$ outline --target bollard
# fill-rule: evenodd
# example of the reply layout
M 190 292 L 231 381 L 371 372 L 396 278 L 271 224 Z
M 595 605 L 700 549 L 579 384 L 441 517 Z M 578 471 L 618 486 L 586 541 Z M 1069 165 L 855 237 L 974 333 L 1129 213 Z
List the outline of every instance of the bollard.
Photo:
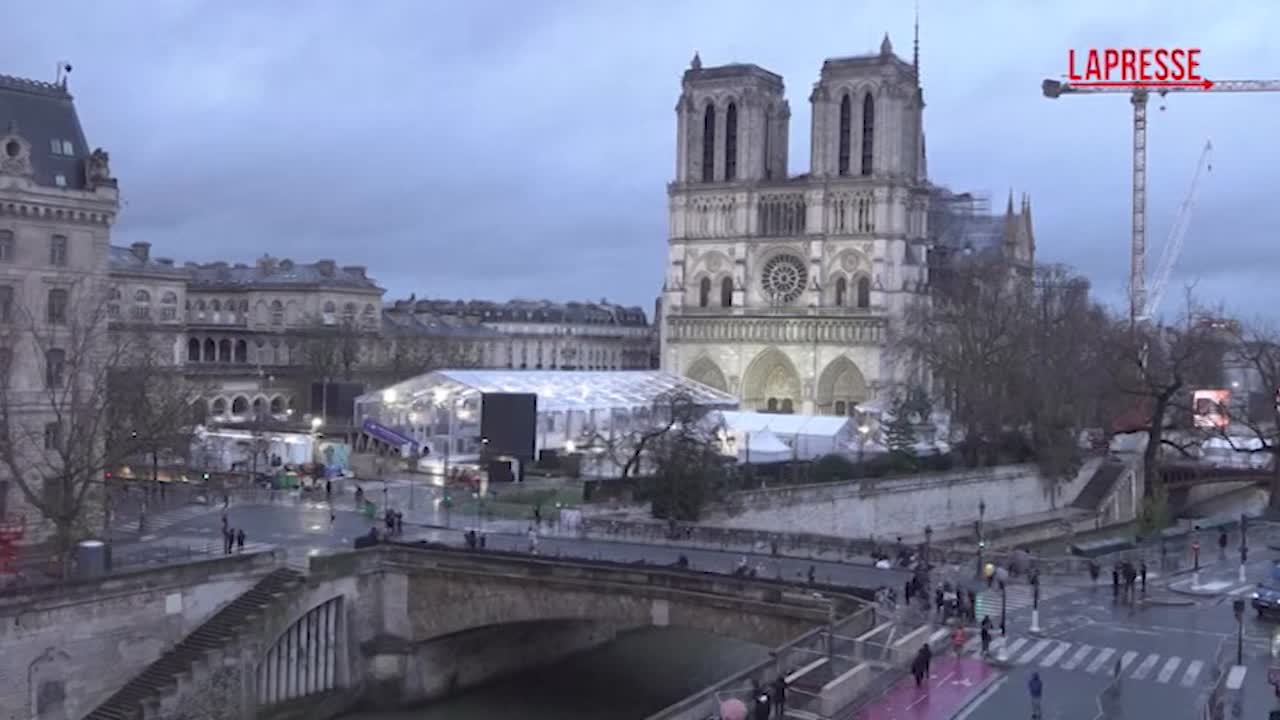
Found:
M 1197 570 L 1193 572 L 1192 581 L 1192 589 L 1198 589 L 1200 586 L 1200 578 L 1199 571 Z
M 1030 631 L 1032 633 L 1040 633 L 1041 631 L 1039 613 L 1039 609 L 1032 609 L 1032 615 Z
M 1246 567 L 1243 563 L 1239 566 L 1238 581 L 1242 583 L 1246 582 Z

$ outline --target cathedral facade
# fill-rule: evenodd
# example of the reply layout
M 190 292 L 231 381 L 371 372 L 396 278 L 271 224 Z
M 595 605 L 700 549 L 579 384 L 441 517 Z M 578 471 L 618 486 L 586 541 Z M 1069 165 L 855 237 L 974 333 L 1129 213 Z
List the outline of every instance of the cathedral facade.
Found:
M 917 63 L 897 58 L 887 36 L 877 54 L 825 60 L 809 100 L 812 107 L 810 173 L 793 176 L 788 173 L 789 110 L 782 77 L 750 63 L 703 68 L 697 55 L 684 75 L 678 105 L 676 178 L 669 186 L 669 250 L 661 306 L 661 367 L 739 396 L 743 409 L 788 413 L 855 415 L 857 405 L 884 398 L 907 377 L 888 352 L 889 328 L 910 303 L 927 298 L 929 269 L 927 224 L 930 200 Z

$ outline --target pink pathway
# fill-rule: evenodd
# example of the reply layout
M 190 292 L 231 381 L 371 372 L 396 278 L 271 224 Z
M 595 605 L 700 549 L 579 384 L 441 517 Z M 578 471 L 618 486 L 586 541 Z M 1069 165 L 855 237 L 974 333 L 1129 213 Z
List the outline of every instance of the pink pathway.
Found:
M 855 716 L 855 720 L 947 720 L 955 715 L 962 706 L 976 695 L 997 672 L 985 662 L 977 659 L 939 656 L 933 661 L 930 677 L 923 686 L 917 688 L 913 677 L 909 675 L 891 687 L 885 694 L 863 709 Z

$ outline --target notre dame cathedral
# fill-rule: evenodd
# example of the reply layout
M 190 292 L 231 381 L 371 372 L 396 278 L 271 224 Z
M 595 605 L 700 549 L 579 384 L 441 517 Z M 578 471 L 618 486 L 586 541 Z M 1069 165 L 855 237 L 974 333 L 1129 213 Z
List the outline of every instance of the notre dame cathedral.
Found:
M 660 309 L 661 367 L 739 396 L 744 409 L 789 413 L 854 415 L 858 405 L 881 399 L 910 371 L 892 360 L 887 345 L 891 325 L 909 304 L 927 296 L 934 239 L 929 236 L 930 202 L 943 190 L 928 183 L 918 64 L 896 57 L 887 34 L 878 53 L 825 60 L 811 94 L 810 173 L 793 176 L 788 173 L 789 110 L 782 77 L 750 63 L 705 68 L 697 55 L 684 74 L 678 105 L 676 180 L 670 184 L 669 256 Z M 1030 203 L 1024 200 L 1023 213 L 1004 217 L 1001 251 L 1031 262 Z

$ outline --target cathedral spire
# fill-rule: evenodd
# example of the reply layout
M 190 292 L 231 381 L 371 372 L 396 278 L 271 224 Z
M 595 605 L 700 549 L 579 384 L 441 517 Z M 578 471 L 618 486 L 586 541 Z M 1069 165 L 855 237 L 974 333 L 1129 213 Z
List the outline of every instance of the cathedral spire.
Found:
M 886 31 L 880 49 L 880 54 L 883 56 L 888 56 L 892 54 L 893 50 L 891 42 L 888 34 Z
M 919 51 L 919 4 L 917 0 L 915 7 L 915 14 L 913 32 L 913 66 L 918 83 L 920 74 Z
M 694 70 L 698 70 L 702 69 L 702 62 L 700 58 L 700 54 L 696 51 L 691 61 L 690 68 Z
M 1012 188 L 1010 188 L 1008 196 L 1006 215 L 1008 217 L 1012 217 L 1014 213 L 1014 206 L 1013 193 Z

